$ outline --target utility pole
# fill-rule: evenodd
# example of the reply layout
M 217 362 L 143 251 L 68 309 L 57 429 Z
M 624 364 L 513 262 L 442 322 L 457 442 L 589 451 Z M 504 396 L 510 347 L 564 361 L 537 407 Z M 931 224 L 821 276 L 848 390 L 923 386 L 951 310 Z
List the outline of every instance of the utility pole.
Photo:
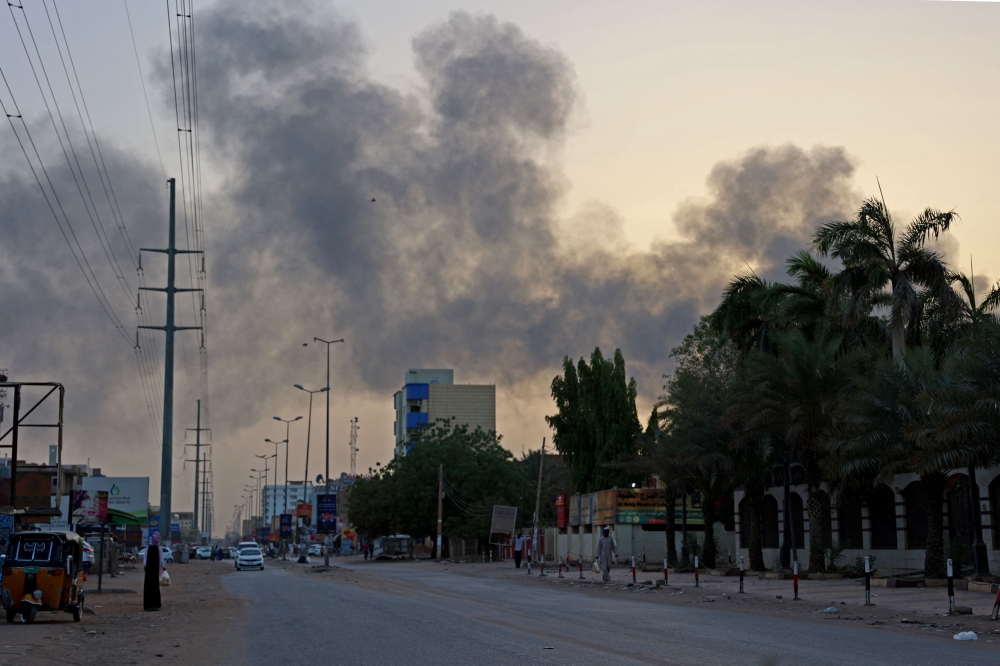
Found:
M 167 254 L 168 264 L 167 286 L 163 288 L 140 287 L 140 290 L 165 292 L 166 296 L 166 321 L 164 326 L 141 326 L 137 327 L 165 331 L 163 432 L 162 439 L 160 505 L 159 515 L 161 535 L 166 524 L 166 541 L 170 539 L 172 483 L 172 447 L 174 360 L 174 342 L 175 332 L 181 330 L 200 330 L 201 326 L 175 326 L 175 294 L 182 292 L 204 291 L 200 289 L 183 289 L 175 287 L 175 258 L 177 254 L 196 254 L 202 252 L 197 250 L 177 250 L 175 244 L 176 225 L 175 220 L 175 178 L 168 179 L 169 199 L 168 249 L 140 248 L 140 253 L 144 251 Z
M 196 431 L 196 441 L 195 445 L 196 450 L 195 467 L 195 488 L 193 514 L 193 521 L 199 545 L 202 531 L 199 521 L 199 488 L 201 480 L 200 474 L 201 466 L 200 445 L 200 432 L 210 430 L 201 428 L 201 400 L 196 400 L 197 406 L 196 428 L 193 429 L 189 428 L 185 431 Z
M 358 432 L 359 428 L 358 423 L 358 418 L 356 416 L 351 422 L 350 452 L 351 453 L 350 464 L 350 473 L 353 478 L 356 474 L 356 455 L 358 450 L 357 446 Z
M 541 449 L 536 496 L 536 504 L 533 525 L 533 538 L 532 549 L 537 555 L 538 549 L 538 529 L 540 518 L 540 507 L 545 449 L 545 439 L 544 436 Z
M 443 484 L 443 464 L 438 467 L 439 469 L 438 508 L 437 531 L 437 538 L 436 542 L 437 548 L 437 561 L 440 562 L 442 555 L 442 537 L 443 515 L 443 499 L 444 495 Z

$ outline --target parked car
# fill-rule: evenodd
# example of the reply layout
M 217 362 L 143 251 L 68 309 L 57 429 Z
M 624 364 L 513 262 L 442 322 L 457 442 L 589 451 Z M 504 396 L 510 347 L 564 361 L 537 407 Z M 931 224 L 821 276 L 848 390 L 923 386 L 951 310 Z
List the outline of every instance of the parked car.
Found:
M 174 564 L 174 559 L 171 550 L 164 546 L 160 546 L 161 554 L 161 559 L 164 564 Z M 147 549 L 144 547 L 139 551 L 138 556 L 141 560 L 145 560 Z
M 321 556 L 323 553 L 323 546 L 320 544 L 311 544 L 308 549 L 308 554 L 311 556 Z
M 250 568 L 264 569 L 263 555 L 260 549 L 256 547 L 246 547 L 241 549 L 237 557 L 235 566 L 237 571 L 241 571 Z
M 196 559 L 212 559 L 214 556 L 214 549 L 210 546 L 201 546 L 196 549 Z
M 95 559 L 93 547 L 87 542 L 83 540 L 82 545 L 82 556 L 83 570 L 88 572 Z
M 226 552 L 227 552 L 227 559 L 235 559 L 238 555 L 238 551 L 236 547 L 229 547 Z

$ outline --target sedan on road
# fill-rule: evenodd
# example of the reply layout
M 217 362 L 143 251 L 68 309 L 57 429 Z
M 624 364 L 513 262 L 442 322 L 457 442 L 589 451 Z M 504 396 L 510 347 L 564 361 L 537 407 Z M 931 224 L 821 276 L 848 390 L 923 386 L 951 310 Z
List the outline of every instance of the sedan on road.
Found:
M 164 546 L 160 546 L 161 554 L 161 562 L 164 564 L 174 564 L 174 559 L 171 550 Z M 138 557 L 145 562 L 145 558 L 147 550 L 144 546 L 138 553 Z
M 263 555 L 259 548 L 251 548 L 247 547 L 241 549 L 237 558 L 235 566 L 237 571 L 248 569 L 264 569 Z
M 209 546 L 202 546 L 197 548 L 196 553 L 196 557 L 199 559 L 211 559 L 214 555 L 213 549 Z

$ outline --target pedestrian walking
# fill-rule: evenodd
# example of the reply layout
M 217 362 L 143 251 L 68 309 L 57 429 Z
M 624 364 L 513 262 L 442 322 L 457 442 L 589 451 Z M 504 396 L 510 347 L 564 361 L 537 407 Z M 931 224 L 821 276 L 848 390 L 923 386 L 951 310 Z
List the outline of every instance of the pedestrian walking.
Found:
M 618 553 L 617 546 L 614 539 L 610 536 L 610 527 L 603 527 L 603 535 L 598 542 L 596 557 L 604 582 L 610 582 L 610 570 L 612 563 L 612 556 L 617 557 Z
M 160 547 L 160 536 L 157 531 L 150 535 L 149 542 L 144 559 L 144 567 L 143 606 L 145 611 L 158 611 L 161 607 L 160 578 L 163 571 Z
M 224 558 L 223 551 L 221 546 L 220 545 L 217 549 L 217 560 L 221 562 Z
M 523 554 L 523 550 L 526 539 L 523 537 L 521 532 L 518 532 L 514 540 L 514 560 L 516 568 L 520 568 Z

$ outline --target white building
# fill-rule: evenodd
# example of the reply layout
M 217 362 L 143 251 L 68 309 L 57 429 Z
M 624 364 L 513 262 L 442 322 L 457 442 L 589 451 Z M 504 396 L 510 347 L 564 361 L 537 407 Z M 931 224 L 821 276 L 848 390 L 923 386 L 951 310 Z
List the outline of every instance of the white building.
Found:
M 282 484 L 273 485 L 269 484 L 264 487 L 263 495 L 264 507 L 264 524 L 270 524 L 272 516 L 280 515 L 294 510 L 300 502 L 308 502 L 313 490 L 312 482 L 289 481 L 287 488 L 287 501 L 286 497 L 286 486 Z

